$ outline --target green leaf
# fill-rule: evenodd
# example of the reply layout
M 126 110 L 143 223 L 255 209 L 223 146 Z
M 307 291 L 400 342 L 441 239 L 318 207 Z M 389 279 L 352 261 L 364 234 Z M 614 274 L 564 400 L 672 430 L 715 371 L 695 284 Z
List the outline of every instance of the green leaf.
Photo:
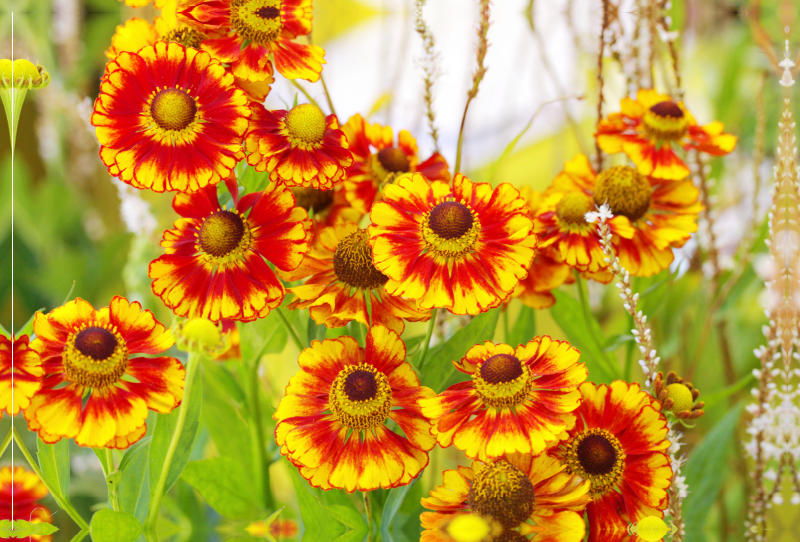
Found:
M 226 456 L 189 462 L 182 475 L 182 479 L 195 488 L 212 508 L 224 517 L 235 520 L 254 519 L 261 515 L 253 489 L 256 482 L 246 474 L 241 465 Z
M 148 466 L 148 459 L 151 437 L 146 437 L 128 450 L 119 465 L 119 469 L 122 473 L 119 485 L 119 499 L 122 510 L 132 514 L 143 524 L 146 519 L 150 499 L 149 482 L 147 470 Z
M 136 517 L 126 512 L 120 512 L 109 509 L 103 509 L 96 512 L 92 517 L 90 525 L 91 535 L 93 542 L 134 542 L 143 531 L 142 525 Z
M 14 538 L 25 539 L 34 536 L 44 536 L 54 534 L 59 529 L 50 523 L 44 522 L 38 522 L 32 523 L 25 520 L 2 520 L 0 523 L 0 536 L 7 538 Z
M 10 339 L 11 336 L 9 332 L 0 324 L 0 334 L 9 339 Z
M 291 471 L 293 483 L 299 504 L 304 527 L 302 542 L 330 542 L 346 532 L 345 526 L 338 521 L 330 521 L 330 512 L 323 507 L 307 486 L 307 482 L 300 476 L 296 469 L 292 467 Z
M 723 389 L 700 397 L 699 399 L 705 403 L 704 409 L 707 410 L 712 406 L 745 388 L 755 381 L 755 376 L 751 373 L 741 378 L 739 381 Z
M 37 453 L 39 465 L 45 478 L 53 489 L 59 492 L 59 497 L 69 501 L 70 454 L 69 453 L 69 441 L 63 438 L 54 444 L 47 444 L 37 437 L 38 445 L 38 453 Z
M 391 522 L 397 513 L 410 489 L 415 485 L 420 478 L 415 478 L 410 484 L 389 490 L 389 495 L 384 505 L 381 521 L 380 532 L 381 530 L 381 537 L 384 542 L 394 542 L 390 532 Z
M 11 520 L 5 519 L 0 521 L 0 537 L 11 538 L 13 533 L 12 529 L 13 525 Z
M 716 500 L 725 478 L 719 475 L 724 466 L 743 405 L 741 402 L 726 414 L 706 435 L 692 451 L 681 473 L 686 479 L 689 486 L 689 494 L 683 503 L 686 538 L 687 542 L 701 540 L 700 534 L 709 516 L 709 512 Z
M 458 377 L 454 375 L 456 371 L 452 363 L 461 359 L 471 347 L 486 340 L 492 340 L 500 312 L 496 310 L 491 310 L 475 317 L 468 324 L 453 335 L 449 340 L 442 344 L 430 349 L 425 364 L 423 379 L 423 384 L 439 392 L 457 381 Z
M 534 309 L 523 305 L 511 330 L 509 335 L 506 339 L 506 343 L 514 347 L 517 345 L 525 344 L 531 340 L 536 334 L 536 315 Z
M 336 505 L 323 506 L 328 511 L 332 517 L 344 525 L 350 528 L 347 532 L 335 539 L 335 542 L 361 542 L 367 535 L 369 528 L 363 517 L 354 509 L 346 506 Z
M 593 337 L 599 337 L 602 344 L 606 343 L 599 325 L 591 314 L 590 317 L 590 324 L 594 330 L 595 336 L 587 327 L 585 317 L 578 301 L 564 292 L 556 290 L 552 292 L 556 298 L 556 303 L 550 310 L 552 316 L 565 335 L 570 344 L 580 350 L 581 354 L 580 361 L 586 364 L 589 374 L 589 380 L 598 384 L 609 383 L 614 380 L 622 378 L 622 373 L 616 362 L 611 359 Z
M 271 313 L 265 318 L 240 326 L 242 360 L 248 362 L 261 353 L 278 353 L 283 350 L 289 338 L 286 329 L 277 315 Z M 288 321 L 293 324 L 299 311 L 285 311 L 285 315 Z
M 239 182 L 245 189 L 245 193 L 251 193 L 263 191 L 269 183 L 269 173 L 265 172 L 258 173 L 254 167 L 246 167 L 243 173 L 239 178 Z
M 189 459 L 194 441 L 197 434 L 202 403 L 202 374 L 196 374 L 191 393 L 191 398 L 184 397 L 184 401 L 189 400 L 188 410 L 183 428 L 167 475 L 164 493 L 168 492 L 180 476 Z M 149 485 L 150 498 L 153 498 L 172 436 L 176 429 L 179 412 L 179 408 L 175 408 L 171 413 L 158 415 L 149 449 L 148 459 Z

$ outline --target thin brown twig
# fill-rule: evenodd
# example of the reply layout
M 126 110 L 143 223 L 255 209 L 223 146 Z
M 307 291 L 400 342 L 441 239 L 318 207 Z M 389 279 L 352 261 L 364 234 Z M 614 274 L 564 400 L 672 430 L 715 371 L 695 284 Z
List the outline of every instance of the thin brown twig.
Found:
M 429 132 L 433 140 L 435 152 L 439 152 L 438 135 L 438 129 L 435 122 L 436 116 L 433 107 L 434 96 L 433 95 L 433 87 L 439 72 L 437 61 L 438 61 L 438 54 L 435 49 L 435 44 L 434 39 L 426 23 L 422 13 L 426 0 L 417 0 L 415 13 L 416 31 L 421 37 L 425 54 L 423 60 L 423 78 L 425 91 L 423 95 L 426 111 L 426 116 L 429 128 Z
M 598 97 L 597 110 L 597 125 L 599 126 L 603 118 L 603 114 L 602 110 L 604 99 L 604 90 L 603 61 L 605 50 L 605 37 L 609 23 L 609 0 L 602 0 L 602 7 L 603 11 L 602 20 L 602 28 L 600 33 L 599 48 L 597 62 Z M 595 138 L 595 149 L 596 153 L 595 164 L 595 168 L 599 173 L 603 168 L 603 153 L 601 149 L 597 138 Z

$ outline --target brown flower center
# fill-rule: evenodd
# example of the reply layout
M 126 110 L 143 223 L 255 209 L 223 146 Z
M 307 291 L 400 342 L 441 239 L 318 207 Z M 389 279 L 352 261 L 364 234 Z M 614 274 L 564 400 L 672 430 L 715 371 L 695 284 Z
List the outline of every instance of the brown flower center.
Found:
M 469 231 L 473 224 L 473 217 L 471 212 L 468 207 L 461 203 L 453 201 L 445 201 L 435 206 L 430 212 L 428 222 L 430 229 L 442 239 L 450 240 L 459 238 L 463 236 Z
M 586 471 L 590 474 L 608 474 L 612 470 L 617 458 L 616 450 L 606 437 L 602 435 L 591 435 L 583 439 L 578 446 L 577 451 L 578 460 Z
M 79 352 L 96 360 L 103 360 L 112 355 L 118 344 L 118 343 L 113 333 L 106 329 L 97 327 L 88 327 L 78 333 L 75 339 L 75 347 Z
M 491 538 L 491 542 L 529 542 L 530 539 L 519 532 L 514 530 L 505 530 L 499 535 L 495 538 Z
M 523 374 L 522 365 L 519 359 L 512 355 L 506 354 L 496 354 L 483 362 L 480 366 L 480 374 L 483 379 L 489 383 L 494 384 L 499 384 L 512 381 L 519 377 Z
M 170 88 L 159 91 L 152 100 L 150 107 L 151 116 L 158 126 L 165 130 L 178 131 L 182 130 L 188 127 L 195 119 L 197 111 L 197 106 L 195 101 L 188 93 L 183 90 L 175 88 Z
M 291 187 L 290 190 L 294 195 L 296 199 L 296 206 L 300 207 L 308 211 L 312 210 L 316 213 L 320 213 L 329 207 L 333 203 L 334 197 L 334 190 L 321 190 L 308 187 Z
M 675 141 L 681 139 L 686 133 L 688 126 L 688 122 L 683 111 L 679 105 L 672 101 L 665 101 L 656 104 L 649 108 L 645 113 L 642 119 L 644 131 L 647 136 L 663 141 Z
M 344 392 L 351 401 L 367 401 L 373 399 L 377 393 L 378 387 L 375 376 L 372 372 L 363 370 L 358 370 L 351 373 L 345 378 L 344 387 Z
M 391 146 L 383 149 L 377 153 L 378 160 L 385 170 L 390 173 L 404 173 L 410 171 L 410 163 L 407 155 L 401 149 Z
M 366 289 L 373 289 L 382 286 L 389 280 L 387 276 L 376 269 L 373 263 L 373 257 L 371 248 L 368 243 L 368 236 L 366 230 L 359 229 L 340 240 L 336 248 L 333 259 L 334 272 L 339 279 L 350 287 Z
M 607 202 L 613 214 L 625 216 L 634 222 L 645 215 L 650 206 L 652 189 L 646 177 L 630 166 L 614 166 L 603 171 L 597 176 L 594 195 L 594 202 L 599 206 Z
M 389 415 L 392 405 L 392 395 L 391 388 L 387 376 L 368 363 L 362 363 L 355 365 L 348 365 L 340 371 L 331 387 L 329 402 L 331 412 L 345 427 L 358 431 L 371 429 L 383 423 Z
M 162 39 L 167 42 L 175 42 L 189 48 L 199 49 L 201 42 L 207 38 L 205 34 L 185 26 L 171 31 Z
M 534 487 L 527 475 L 518 468 L 504 460 L 487 464 L 477 472 L 470 488 L 467 502 L 471 512 L 490 517 L 496 520 L 506 528 L 514 528 L 527 519 L 533 510 L 534 506 Z
M 70 335 L 65 344 L 62 357 L 65 376 L 67 380 L 92 388 L 103 388 L 114 384 L 120 380 L 125 373 L 128 363 L 127 345 L 120 335 L 109 329 L 99 326 L 88 326 Z
M 233 212 L 224 210 L 216 212 L 205 219 L 202 224 L 198 236 L 199 245 L 204 252 L 214 257 L 223 257 L 234 251 L 240 244 L 247 232 L 246 226 L 241 216 Z
M 327 127 L 325 114 L 316 106 L 312 104 L 300 104 L 291 109 L 285 118 L 285 123 L 290 139 L 294 144 L 299 145 L 313 146 L 321 143 L 324 138 Z
M 263 45 L 276 39 L 280 34 L 283 28 L 281 13 L 281 0 L 231 0 L 230 7 L 230 24 L 240 37 L 258 44 Z
M 564 195 L 558 203 L 556 209 L 556 215 L 560 219 L 568 224 L 586 224 L 585 217 L 586 213 L 592 211 L 594 207 L 594 203 L 591 198 L 580 192 L 571 192 Z
M 564 454 L 564 460 L 569 474 L 577 474 L 590 481 L 592 485 L 591 492 L 593 496 L 603 495 L 618 482 L 622 475 L 625 463 L 625 455 L 620 441 L 607 430 L 594 428 L 581 432 L 567 442 Z

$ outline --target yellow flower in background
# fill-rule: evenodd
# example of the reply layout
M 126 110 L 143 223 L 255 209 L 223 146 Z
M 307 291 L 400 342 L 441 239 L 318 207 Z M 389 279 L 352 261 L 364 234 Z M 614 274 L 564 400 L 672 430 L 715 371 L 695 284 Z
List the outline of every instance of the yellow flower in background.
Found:
M 21 466 L 12 466 L 0 467 L 0 520 L 24 520 L 34 524 L 43 522 L 52 524 L 52 512 L 38 501 L 48 496 L 48 490 L 35 473 Z M 52 535 L 31 535 L 29 540 L 36 542 L 48 542 L 52 541 Z M 9 539 L 0 537 L 0 541 L 7 542 L 13 542 L 18 539 Z
M 37 343 L 30 343 L 28 335 L 23 335 L 17 338 L 10 338 L 0 335 L 0 419 L 3 415 L 3 411 L 12 416 L 27 408 L 33 395 L 40 389 L 45 372 L 42 366 L 39 353 L 36 349 Z

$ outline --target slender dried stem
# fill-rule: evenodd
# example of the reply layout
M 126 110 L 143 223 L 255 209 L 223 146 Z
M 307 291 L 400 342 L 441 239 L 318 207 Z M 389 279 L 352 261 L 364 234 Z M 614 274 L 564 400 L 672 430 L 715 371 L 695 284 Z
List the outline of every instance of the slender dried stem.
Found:
M 422 66 L 423 72 L 425 113 L 427 120 L 430 134 L 433 140 L 435 152 L 439 152 L 438 131 L 436 124 L 436 116 L 433 107 L 434 96 L 433 93 L 433 87 L 439 74 L 438 61 L 439 56 L 435 49 L 435 44 L 434 39 L 427 25 L 423 16 L 423 9 L 427 0 L 416 0 L 415 15 L 416 31 L 421 37 L 423 44 L 424 54 Z

